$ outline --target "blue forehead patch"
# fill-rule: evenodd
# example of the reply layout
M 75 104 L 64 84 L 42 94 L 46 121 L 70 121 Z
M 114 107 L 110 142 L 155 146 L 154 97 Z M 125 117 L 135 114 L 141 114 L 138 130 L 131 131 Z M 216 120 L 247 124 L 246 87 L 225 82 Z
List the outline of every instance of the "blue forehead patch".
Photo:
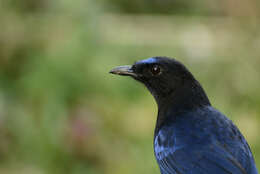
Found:
M 139 63 L 144 63 L 148 64 L 152 63 L 156 63 L 158 61 L 154 58 L 153 57 L 146 59 L 136 62 Z

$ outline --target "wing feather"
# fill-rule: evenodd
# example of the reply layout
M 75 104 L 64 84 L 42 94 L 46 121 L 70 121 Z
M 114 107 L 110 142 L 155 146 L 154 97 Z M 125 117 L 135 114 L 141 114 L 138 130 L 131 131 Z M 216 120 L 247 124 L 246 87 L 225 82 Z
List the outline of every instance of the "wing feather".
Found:
M 162 174 L 247 174 L 246 170 L 227 152 L 225 150 L 221 149 L 217 146 L 212 149 L 203 149 L 191 150 L 184 148 L 178 150 L 173 153 L 170 153 L 162 159 L 158 161 Z

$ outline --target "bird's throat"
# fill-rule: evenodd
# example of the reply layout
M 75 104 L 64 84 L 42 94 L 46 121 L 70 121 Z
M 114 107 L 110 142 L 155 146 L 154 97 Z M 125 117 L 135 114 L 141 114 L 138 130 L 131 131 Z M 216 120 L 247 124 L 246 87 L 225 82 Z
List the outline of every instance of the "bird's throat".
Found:
M 196 81 L 196 80 L 189 84 L 184 84 L 181 86 L 175 89 L 170 95 L 162 97 L 163 98 L 156 98 L 157 103 L 158 107 L 158 113 L 156 127 L 155 132 L 158 131 L 163 124 L 166 123 L 174 121 L 176 117 L 180 116 L 185 112 L 190 112 L 201 107 L 207 106 L 211 105 L 209 100 L 206 94 L 200 84 Z

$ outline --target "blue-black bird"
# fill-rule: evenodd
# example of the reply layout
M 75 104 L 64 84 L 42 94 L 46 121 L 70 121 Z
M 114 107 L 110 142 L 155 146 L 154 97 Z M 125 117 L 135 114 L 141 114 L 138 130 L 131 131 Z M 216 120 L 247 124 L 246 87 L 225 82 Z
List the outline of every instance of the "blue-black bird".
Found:
M 224 115 L 216 109 L 212 107 L 208 98 L 201 85 L 187 69 L 184 65 L 177 60 L 165 57 L 152 57 L 135 63 L 131 66 L 120 66 L 111 70 L 110 73 L 121 75 L 130 76 L 145 85 L 154 97 L 158 106 L 158 113 L 154 135 L 154 153 L 160 168 L 161 174 L 257 174 L 257 171 L 252 153 L 247 142 L 236 126 Z

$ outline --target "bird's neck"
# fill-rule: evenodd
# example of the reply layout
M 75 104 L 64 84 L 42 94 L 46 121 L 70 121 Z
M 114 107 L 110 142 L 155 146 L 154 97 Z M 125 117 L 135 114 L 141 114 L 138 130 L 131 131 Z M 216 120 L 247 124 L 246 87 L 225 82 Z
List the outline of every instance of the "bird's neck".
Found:
M 156 128 L 155 132 L 159 130 L 161 126 L 165 123 L 174 122 L 175 118 L 182 115 L 182 113 L 189 112 L 204 106 L 209 106 L 211 105 L 209 100 L 206 94 L 200 84 L 195 80 L 194 81 L 187 83 L 185 83 L 175 89 L 171 94 L 166 97 L 158 99 L 155 100 L 157 100 L 158 110 L 158 114 L 157 119 Z

